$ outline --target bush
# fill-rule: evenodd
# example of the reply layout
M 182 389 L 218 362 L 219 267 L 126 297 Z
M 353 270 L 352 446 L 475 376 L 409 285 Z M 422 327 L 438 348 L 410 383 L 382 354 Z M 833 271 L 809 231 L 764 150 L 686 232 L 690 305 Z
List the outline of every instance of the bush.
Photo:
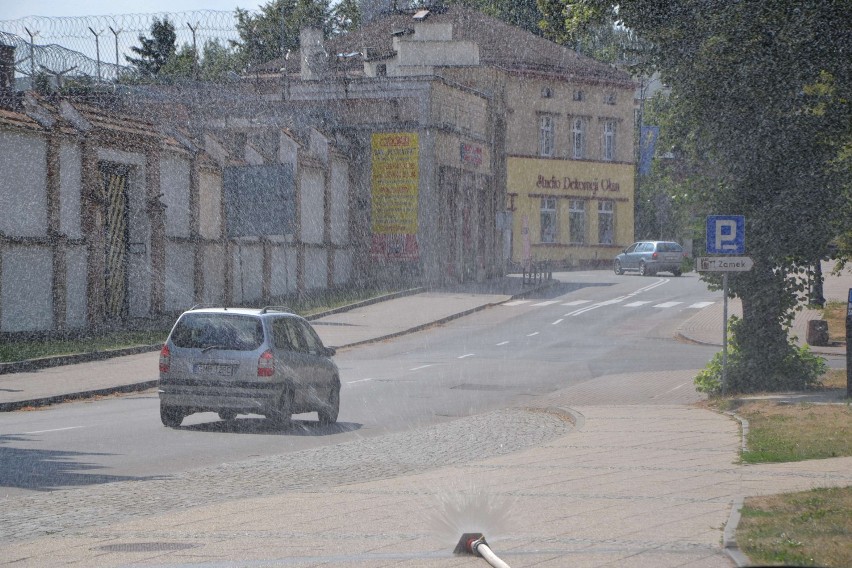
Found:
M 744 393 L 762 391 L 804 390 L 819 385 L 819 378 L 828 370 L 824 359 L 814 354 L 807 346 L 799 347 L 789 339 L 783 352 L 770 359 L 764 359 L 762 366 L 758 367 L 746 358 L 740 348 L 736 332 L 741 329 L 742 320 L 734 316 L 730 318 L 728 329 L 727 393 Z M 723 352 L 717 352 L 704 369 L 698 373 L 694 380 L 696 390 L 714 396 L 722 393 Z

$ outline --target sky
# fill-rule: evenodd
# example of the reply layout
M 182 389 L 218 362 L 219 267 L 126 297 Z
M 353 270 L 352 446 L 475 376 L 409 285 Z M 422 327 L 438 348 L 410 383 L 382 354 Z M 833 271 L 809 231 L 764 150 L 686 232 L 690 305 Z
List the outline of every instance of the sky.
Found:
M 32 15 L 39 16 L 74 16 L 130 14 L 147 14 L 165 12 L 171 13 L 198 10 L 213 10 L 232 11 L 238 7 L 245 9 L 252 10 L 268 3 L 268 0 L 138 0 L 131 1 L 121 0 L 84 0 L 80 1 L 68 0 L 0 0 L 0 21 L 17 19 Z

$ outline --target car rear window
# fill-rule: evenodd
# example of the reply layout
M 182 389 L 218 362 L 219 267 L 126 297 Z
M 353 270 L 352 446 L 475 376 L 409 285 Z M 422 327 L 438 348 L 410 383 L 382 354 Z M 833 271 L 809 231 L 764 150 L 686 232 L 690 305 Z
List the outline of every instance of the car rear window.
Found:
M 248 351 L 256 349 L 263 343 L 263 327 L 260 319 L 255 317 L 233 314 L 191 313 L 185 315 L 180 319 L 171 335 L 171 340 L 175 346 L 183 348 L 202 348 L 213 347 L 226 350 Z
M 659 252 L 682 252 L 683 248 L 679 244 L 672 242 L 659 242 L 657 248 Z

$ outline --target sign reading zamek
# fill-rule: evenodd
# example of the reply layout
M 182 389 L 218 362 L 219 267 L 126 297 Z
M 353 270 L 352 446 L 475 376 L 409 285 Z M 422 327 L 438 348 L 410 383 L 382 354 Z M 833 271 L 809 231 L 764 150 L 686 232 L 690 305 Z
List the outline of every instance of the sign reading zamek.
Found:
M 536 184 L 536 187 L 540 189 L 557 189 L 594 192 L 603 191 L 617 192 L 620 191 L 620 184 L 608 178 L 586 180 L 578 178 L 566 177 L 558 178 L 554 176 L 549 177 L 539 174 Z
M 698 271 L 723 272 L 738 272 L 751 270 L 754 264 L 752 258 L 748 257 L 698 257 L 696 260 L 696 266 Z

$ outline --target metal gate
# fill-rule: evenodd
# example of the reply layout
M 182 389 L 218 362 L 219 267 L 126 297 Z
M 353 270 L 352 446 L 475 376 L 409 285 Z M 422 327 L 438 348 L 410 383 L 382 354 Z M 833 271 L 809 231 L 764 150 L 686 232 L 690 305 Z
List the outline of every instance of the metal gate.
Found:
M 103 224 L 104 244 L 104 288 L 105 316 L 109 319 L 124 319 L 128 314 L 127 297 L 127 244 L 128 234 L 126 189 L 129 168 L 120 164 L 102 163 L 100 168 L 102 181 Z

